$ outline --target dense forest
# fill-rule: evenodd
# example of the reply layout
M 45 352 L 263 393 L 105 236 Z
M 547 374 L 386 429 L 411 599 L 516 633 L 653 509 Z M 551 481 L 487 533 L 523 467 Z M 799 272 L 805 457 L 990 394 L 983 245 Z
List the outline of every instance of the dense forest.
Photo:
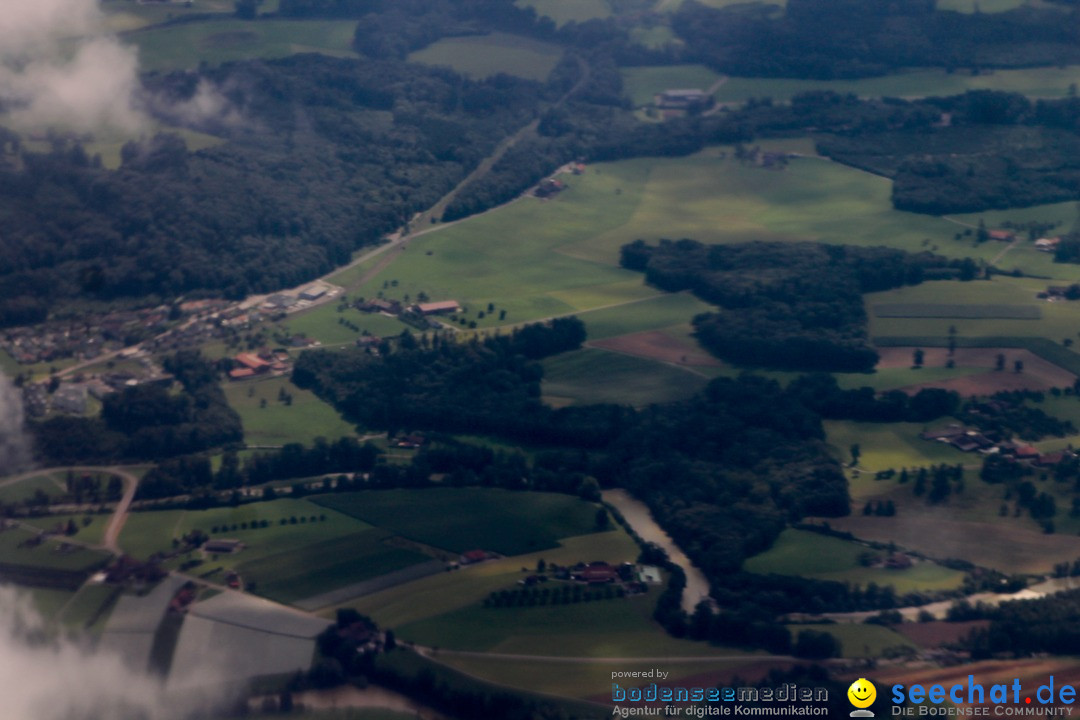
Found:
M 401 348 L 377 358 L 358 350 L 305 352 L 297 362 L 293 381 L 316 392 L 353 420 L 374 428 L 482 433 L 557 449 L 591 451 L 583 468 L 606 486 L 625 486 L 648 503 L 660 522 L 712 578 L 738 569 L 744 557 L 768 547 L 787 521 L 809 515 L 840 515 L 848 513 L 847 485 L 839 467 L 824 447 L 821 420 L 776 383 L 752 377 L 714 380 L 701 395 L 687 402 L 639 410 L 615 406 L 584 406 L 552 410 L 539 401 L 541 366 L 531 362 L 520 334 L 464 344 L 442 342 Z M 535 357 L 568 349 L 583 340 L 577 320 L 566 320 L 565 331 L 537 326 L 532 332 L 547 335 L 547 342 L 535 342 Z
M 980 68 L 1070 64 L 1080 61 L 1080 31 L 1075 10 L 1025 6 L 1007 12 L 970 14 L 937 10 L 935 0 L 788 0 L 785 11 L 765 3 L 736 4 L 725 8 L 712 8 L 696 2 L 685 2 L 674 16 L 673 28 L 686 43 L 685 60 L 706 64 L 720 71 L 734 75 L 828 79 L 882 75 L 906 67 Z
M 785 369 L 854 372 L 872 370 L 879 355 L 868 345 L 863 294 L 922 282 L 924 278 L 956 277 L 969 280 L 976 275 L 972 260 L 952 261 L 927 253 L 915 255 L 892 249 L 873 247 L 833 246 L 814 243 L 754 243 L 709 246 L 687 239 L 676 241 L 662 240 L 655 246 L 640 240 L 622 247 L 621 266 L 644 272 L 648 283 L 670 292 L 688 291 L 721 308 L 718 312 L 702 314 L 694 319 L 695 332 L 703 345 L 719 357 L 737 364 Z
M 190 99 L 207 83 L 227 90 L 229 108 L 244 108 L 242 121 L 232 110 L 200 122 L 198 128 L 229 139 L 228 143 L 190 154 L 180 138 L 163 134 L 146 143 L 126 145 L 119 171 L 104 170 L 78 146 L 58 141 L 50 154 L 20 153 L 17 138 L 4 139 L 10 162 L 0 164 L 0 213 L 6 229 L 0 252 L 0 325 L 38 321 L 57 300 L 79 296 L 107 300 L 127 296 L 167 296 L 200 291 L 236 297 L 298 284 L 347 261 L 355 248 L 375 241 L 447 192 L 508 132 L 529 121 L 541 86 L 505 76 L 477 83 L 450 73 L 396 62 L 356 62 L 311 54 L 270 62 L 237 63 L 200 71 L 148 77 L 145 84 L 164 109 Z

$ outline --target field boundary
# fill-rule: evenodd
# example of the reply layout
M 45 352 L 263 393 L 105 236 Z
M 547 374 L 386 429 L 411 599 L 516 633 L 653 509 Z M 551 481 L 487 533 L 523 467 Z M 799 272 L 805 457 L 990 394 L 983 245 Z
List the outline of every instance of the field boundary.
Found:
M 1036 337 L 987 336 L 985 337 L 957 337 L 953 341 L 956 347 L 973 348 L 986 348 L 1001 347 L 1025 349 L 1043 359 L 1075 374 L 1080 375 L 1080 356 L 1055 342 L 1046 338 Z M 876 347 L 949 347 L 950 338 L 943 336 L 878 336 L 871 339 Z

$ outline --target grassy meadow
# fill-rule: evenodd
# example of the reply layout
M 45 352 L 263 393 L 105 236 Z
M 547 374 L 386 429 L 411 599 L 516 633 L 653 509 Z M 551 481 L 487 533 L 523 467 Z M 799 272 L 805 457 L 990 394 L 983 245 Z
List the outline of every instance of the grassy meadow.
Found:
M 229 61 L 261 58 L 266 59 L 286 57 L 294 54 L 316 52 L 334 56 L 355 57 L 351 45 L 355 24 L 345 20 L 293 20 L 265 19 L 251 21 L 229 18 L 217 20 L 151 27 L 124 35 L 124 40 L 138 48 L 141 68 L 145 71 L 162 71 L 194 68 L 204 61 L 214 66 Z
M 610 403 L 640 406 L 686 399 L 704 387 L 708 378 L 694 372 L 655 361 L 603 350 L 586 348 L 543 360 L 544 376 L 542 391 L 545 401 L 553 405 Z
M 558 46 L 524 37 L 503 33 L 483 35 L 445 38 L 423 49 L 409 54 L 409 61 L 427 65 L 446 66 L 463 75 L 479 79 L 502 73 L 543 82 L 556 65 L 562 53 Z
M 229 403 L 240 415 L 244 430 L 244 441 L 250 445 L 281 445 L 292 441 L 310 445 L 318 436 L 333 440 L 343 436 L 356 436 L 356 428 L 342 418 L 334 408 L 320 399 L 310 391 L 298 388 L 285 377 L 227 383 L 223 387 Z M 283 390 L 292 397 L 291 405 L 279 400 L 279 393 Z
M 964 573 L 929 562 L 919 562 L 907 569 L 888 569 L 881 567 L 862 567 L 859 562 L 860 556 L 869 551 L 881 557 L 882 551 L 874 551 L 861 544 L 802 530 L 788 528 L 783 531 L 769 550 L 746 560 L 744 570 L 756 573 L 800 576 L 821 580 L 850 583 L 865 586 L 872 582 L 880 586 L 892 586 L 897 593 L 958 589 L 962 584 Z
M 880 657 L 885 649 L 902 647 L 912 649 L 916 647 L 912 641 L 888 627 L 871 624 L 844 624 L 788 625 L 793 637 L 803 630 L 811 630 L 830 634 L 840 642 L 842 658 L 859 658 Z
M 434 488 L 421 490 L 402 489 L 355 492 L 319 496 L 314 502 L 392 531 L 411 540 L 459 553 L 474 549 L 482 549 L 506 555 L 514 555 L 556 547 L 560 538 L 584 534 L 592 530 L 595 524 L 596 505 L 570 496 L 551 493 L 519 492 L 486 488 Z

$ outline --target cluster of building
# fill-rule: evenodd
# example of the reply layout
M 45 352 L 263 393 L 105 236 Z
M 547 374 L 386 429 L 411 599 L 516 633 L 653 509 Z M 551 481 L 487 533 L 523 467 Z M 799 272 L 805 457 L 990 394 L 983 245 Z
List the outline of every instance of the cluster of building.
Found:
M 396 300 L 381 298 L 357 301 L 354 306 L 362 312 L 383 314 L 424 329 L 437 329 L 443 325 L 435 320 L 435 316 L 452 315 L 462 311 L 461 305 L 455 300 L 427 301 L 406 305 Z M 374 336 L 363 336 L 357 340 L 357 345 L 363 347 L 377 347 L 382 339 Z
M 289 354 L 284 349 L 272 350 L 265 348 L 255 353 L 241 353 L 233 357 L 234 366 L 229 372 L 229 378 L 234 381 L 249 379 L 257 376 L 268 375 L 279 376 L 288 373 L 291 367 Z
M 12 328 L 0 333 L 0 347 L 20 364 L 32 364 L 50 362 L 71 358 L 90 360 L 128 345 L 130 340 L 165 331 L 169 318 L 169 309 L 164 307 L 134 311 L 116 312 L 102 316 L 67 322 L 51 322 L 41 325 Z
M 660 113 L 664 119 L 679 117 L 691 112 L 698 112 L 708 109 L 714 105 L 714 99 L 703 90 L 695 88 L 687 88 L 683 89 L 668 89 L 654 95 L 653 105 Z
M 615 567 L 604 561 L 594 561 L 587 563 L 580 563 L 567 567 L 555 565 L 546 566 L 547 573 L 530 574 L 517 582 L 522 586 L 531 587 L 537 584 L 547 582 L 550 577 L 557 580 L 579 583 L 592 586 L 621 584 L 627 592 L 643 592 L 647 584 L 658 584 L 662 581 L 659 568 L 652 566 L 640 566 L 627 562 Z
M 22 388 L 24 406 L 29 417 L 43 417 L 51 413 L 82 415 L 87 413 L 90 397 L 102 401 L 107 395 L 132 387 L 145 384 L 159 384 L 168 388 L 174 381 L 174 377 L 147 357 L 139 357 L 137 364 L 130 364 L 124 368 L 88 376 L 78 375 L 70 381 L 52 387 L 47 383 L 28 383 Z
M 1001 438 L 997 433 L 987 432 L 957 424 L 952 424 L 944 427 L 925 431 L 919 435 L 923 440 L 941 442 L 949 445 L 963 452 L 976 452 L 986 455 L 998 454 L 1040 467 L 1049 467 L 1057 465 L 1067 457 L 1073 456 L 1072 452 L 1067 450 L 1043 454 L 1032 445 Z
M 264 310 L 271 311 L 291 312 L 309 307 L 315 302 L 333 297 L 340 293 L 341 289 L 335 286 L 321 282 L 317 282 L 300 290 L 296 293 L 284 292 L 271 295 L 264 300 L 261 306 Z

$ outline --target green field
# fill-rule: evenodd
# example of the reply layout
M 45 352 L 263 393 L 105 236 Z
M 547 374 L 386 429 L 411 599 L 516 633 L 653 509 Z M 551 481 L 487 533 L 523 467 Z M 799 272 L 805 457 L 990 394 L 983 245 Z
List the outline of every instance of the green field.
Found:
M 324 346 L 345 345 L 354 343 L 365 330 L 370 334 L 382 337 L 393 337 L 410 328 L 396 319 L 380 314 L 364 313 L 350 306 L 339 313 L 335 303 L 326 303 L 310 310 L 289 315 L 286 319 L 274 325 L 287 335 L 299 334 L 320 341 Z M 345 320 L 360 329 L 354 330 L 342 324 L 339 320 Z
M 431 576 L 356 599 L 346 604 L 375 619 L 381 626 L 395 628 L 479 604 L 491 592 L 512 586 L 535 566 L 538 560 L 565 565 L 586 561 L 603 560 L 613 564 L 635 560 L 640 552 L 638 545 L 619 527 L 613 531 L 562 539 L 557 548 L 485 562 L 455 571 Z M 334 607 L 320 612 L 328 617 L 333 617 Z M 638 654 L 648 654 L 648 648 L 642 648 Z
M 915 644 L 909 639 L 887 627 L 873 624 L 830 624 L 816 625 L 788 625 L 794 639 L 801 630 L 810 630 L 827 633 L 835 637 L 841 644 L 843 657 L 849 658 L 880 657 L 885 648 L 916 648 Z
M 76 546 L 69 546 L 67 550 L 61 550 L 62 539 L 50 539 L 35 547 L 18 547 L 38 533 L 19 528 L 10 528 L 0 532 L 0 563 L 21 566 L 32 566 L 51 570 L 74 571 L 85 571 L 103 564 L 109 558 L 105 554 Z
M 78 529 L 77 533 L 73 536 L 73 540 L 83 544 L 99 545 L 103 542 L 105 530 L 111 518 L 111 514 L 103 513 L 93 514 L 61 514 L 27 518 L 24 524 L 43 530 L 51 530 L 59 526 L 66 526 L 69 520 L 74 521 Z M 89 525 L 84 524 L 87 517 L 90 521 Z
M 596 349 L 583 349 L 546 359 L 543 363 L 544 375 L 542 390 L 545 401 L 555 405 L 610 403 L 638 406 L 686 399 L 704 387 L 708 379 L 694 372 L 654 361 Z
M 827 440 L 836 457 L 845 463 L 850 462 L 850 446 L 856 443 L 860 445 L 860 469 L 871 474 L 883 470 L 922 467 L 942 463 L 953 464 L 971 462 L 971 457 L 943 443 L 923 441 L 918 436 L 927 426 L 916 423 L 863 423 L 852 421 L 823 420 L 827 435 Z M 852 487 L 853 498 L 860 499 Z M 941 420 L 934 425 L 945 424 L 946 420 Z
M 870 320 L 869 329 L 871 337 L 919 336 L 946 337 L 950 327 L 955 327 L 958 339 L 1007 336 L 1012 337 L 1045 338 L 1059 344 L 1067 338 L 1080 342 L 1077 337 L 1080 326 L 1076 304 L 1069 302 L 1048 302 L 1037 300 L 1034 296 L 1053 281 L 997 276 L 993 280 L 968 282 L 950 281 L 936 281 L 864 296 Z M 925 317 L 919 318 L 881 317 L 874 309 L 882 305 L 940 304 L 1029 305 L 1037 303 L 1040 319 L 966 318 L 962 319 Z M 1079 266 L 1058 266 L 1071 269 Z
M 833 81 L 762 78 L 729 78 L 714 94 L 718 102 L 740 103 L 752 98 L 771 98 L 775 101 L 789 101 L 794 95 L 812 90 L 829 90 L 841 93 L 851 93 L 864 97 L 907 97 L 948 96 L 981 89 L 1020 93 L 1036 97 L 1065 97 L 1071 84 L 1080 83 L 1080 66 L 1030 68 L 1015 70 L 996 70 L 985 74 L 973 75 L 966 71 L 948 73 L 943 70 L 914 70 L 872 78 Z
M 247 21 L 236 19 L 222 19 L 154 27 L 124 35 L 124 39 L 138 48 L 141 68 L 145 71 L 195 68 L 203 61 L 215 65 L 230 61 L 258 58 L 278 58 L 300 53 L 316 52 L 336 56 L 356 57 L 350 47 L 355 24 L 344 20 L 269 20 Z
M 370 529 L 371 525 L 320 506 L 306 499 L 279 499 L 270 501 L 196 511 L 177 510 L 133 512 L 129 515 L 120 538 L 121 547 L 130 554 L 141 557 L 172 548 L 172 538 L 179 538 L 194 528 L 210 533 L 214 526 L 226 529 L 210 536 L 240 539 L 248 546 L 242 552 L 220 557 L 217 565 L 231 567 L 241 562 L 246 562 Z M 326 514 L 327 521 L 280 525 L 282 519 L 317 516 Z M 268 519 L 268 528 L 232 530 L 233 526 Z
M 899 593 L 956 589 L 962 585 L 964 573 L 929 562 L 919 562 L 906 569 L 888 569 L 881 567 L 862 567 L 859 563 L 859 556 L 871 550 L 861 544 L 806 531 L 789 528 L 783 531 L 768 551 L 748 559 L 743 568 L 750 572 L 800 576 L 823 580 L 843 582 L 865 586 L 872 582 L 880 586 L 891 586 Z
M 103 585 L 84 585 L 65 606 L 63 613 L 59 618 L 65 626 L 80 630 L 85 630 L 95 625 L 100 625 L 111 609 L 121 592 L 121 588 Z
M 105 14 L 108 27 L 114 32 L 126 32 L 138 29 L 191 15 L 199 15 L 209 13 L 232 14 L 236 6 L 229 0 L 191 0 L 187 2 L 136 3 L 129 0 L 103 0 L 100 5 Z
M 625 68 L 622 71 L 625 93 L 630 97 L 635 106 L 651 105 L 656 94 L 667 89 L 694 89 L 707 90 L 721 78 L 720 74 L 702 65 L 692 64 L 688 65 L 644 66 Z
M 391 536 L 388 532 L 375 528 L 312 544 L 240 563 L 236 568 L 249 590 L 281 602 L 293 602 L 388 573 L 432 559 L 417 552 L 390 546 L 383 542 Z
M 400 637 L 428 646 L 446 649 L 513 654 L 588 657 L 681 656 L 704 656 L 730 653 L 712 645 L 677 639 L 670 636 L 651 618 L 658 594 L 654 593 L 635 597 L 560 605 L 517 608 L 486 608 L 474 606 L 403 626 L 396 630 Z
M 871 373 L 838 373 L 834 374 L 840 387 L 844 389 L 857 389 L 863 387 L 870 387 L 879 392 L 900 388 L 921 383 L 952 379 L 985 372 L 985 368 L 959 367 L 950 368 L 944 367 L 924 367 L 916 369 L 910 367 L 890 368 L 880 368 Z
M 211 533 L 211 538 L 233 538 L 243 541 L 247 547 L 237 553 L 213 556 L 190 572 L 220 582 L 222 569 L 236 569 L 253 592 L 284 602 L 291 602 L 393 571 L 431 558 L 387 543 L 392 533 L 305 500 L 281 499 L 272 501 L 200 511 L 175 510 L 131 513 L 121 535 L 121 544 L 129 553 L 142 556 L 172 547 L 172 539 L 196 528 Z M 269 520 L 268 528 L 240 529 L 240 523 Z M 200 557 L 194 553 L 183 559 Z M 212 534 L 215 525 L 222 529 Z
M 572 496 L 550 493 L 524 492 L 479 488 L 434 488 L 418 490 L 383 490 L 325 495 L 315 498 L 314 502 L 392 531 L 406 538 L 439 548 L 459 553 L 474 549 L 482 549 L 506 555 L 513 555 L 556 547 L 560 538 L 588 533 L 595 525 L 596 506 Z
M 1041 317 L 1040 307 L 1036 305 L 998 305 L 988 304 L 972 305 L 919 303 L 878 303 L 872 306 L 874 315 L 883 318 L 937 318 L 986 320 L 984 319 L 1037 320 Z
M 572 21 L 580 23 L 593 19 L 604 18 L 613 14 L 606 0 L 518 0 L 518 4 L 534 8 L 538 15 L 550 17 L 556 24 L 560 26 Z
M 52 474 L 43 474 L 26 478 L 16 483 L 7 483 L 0 485 L 0 502 L 7 504 L 15 504 L 20 503 L 30 498 L 39 490 L 51 496 L 55 496 L 66 492 L 64 482 Z
M 224 385 L 226 396 L 231 406 L 240 414 L 244 429 L 245 442 L 251 445 L 278 445 L 294 442 L 310 445 L 317 436 L 332 440 L 345 436 L 356 436 L 356 429 L 339 415 L 336 410 L 309 391 L 296 387 L 286 377 L 263 380 L 232 382 Z M 281 389 L 293 397 L 291 405 L 278 400 Z M 262 399 L 266 401 L 266 407 L 261 407 Z
M 429 65 L 446 66 L 463 75 L 480 79 L 500 73 L 504 73 L 543 82 L 555 67 L 562 53 L 561 47 L 524 37 L 502 33 L 493 33 L 488 35 L 445 38 L 423 49 L 409 54 L 409 61 Z

